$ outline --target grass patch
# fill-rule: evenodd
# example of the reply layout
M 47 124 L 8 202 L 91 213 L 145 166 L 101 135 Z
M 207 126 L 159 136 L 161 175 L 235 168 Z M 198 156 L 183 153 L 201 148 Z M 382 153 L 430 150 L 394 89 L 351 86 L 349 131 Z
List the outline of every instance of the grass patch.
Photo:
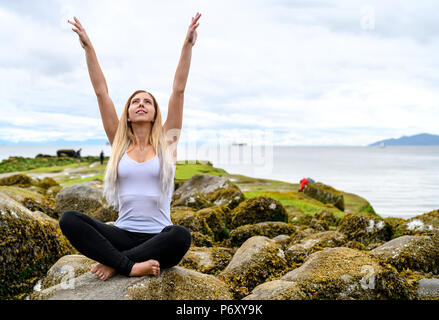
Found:
M 320 202 L 301 193 L 295 192 L 281 192 L 277 191 L 269 192 L 271 191 L 257 192 L 244 192 L 245 198 L 251 198 L 259 196 L 266 196 L 274 199 L 280 202 L 285 208 L 289 212 L 293 212 L 298 209 L 302 211 L 307 214 L 313 215 L 318 212 L 324 209 L 328 210 L 333 212 L 335 216 L 339 217 L 343 217 L 345 213 L 339 210 L 332 205 L 324 204 Z
M 175 180 L 186 180 L 192 178 L 196 174 L 204 174 L 208 175 L 221 176 L 228 173 L 224 169 L 216 168 L 208 164 L 182 164 L 186 161 L 180 161 L 182 162 L 177 162 L 177 166 L 175 174 Z
M 73 178 L 75 179 L 68 178 L 64 181 L 58 181 L 58 183 L 64 187 L 68 187 L 74 184 L 90 181 L 95 180 L 99 180 L 103 181 L 104 179 L 105 174 L 98 174 L 100 175 L 89 176 L 91 177 L 79 178 Z

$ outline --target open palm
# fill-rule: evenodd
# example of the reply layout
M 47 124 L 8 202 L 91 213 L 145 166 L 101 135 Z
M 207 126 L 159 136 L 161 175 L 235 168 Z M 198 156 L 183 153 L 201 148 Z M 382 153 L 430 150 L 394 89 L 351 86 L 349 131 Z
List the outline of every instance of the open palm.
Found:
M 195 44 L 197 37 L 197 33 L 196 29 L 199 25 L 198 20 L 201 16 L 201 14 L 197 12 L 197 13 L 195 17 L 196 18 L 192 17 L 192 21 L 189 27 L 186 39 L 192 46 Z

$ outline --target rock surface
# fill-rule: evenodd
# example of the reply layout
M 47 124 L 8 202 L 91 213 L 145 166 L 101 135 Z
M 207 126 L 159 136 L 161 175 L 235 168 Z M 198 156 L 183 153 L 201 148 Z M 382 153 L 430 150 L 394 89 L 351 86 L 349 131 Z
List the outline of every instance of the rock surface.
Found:
M 79 183 L 62 189 L 55 197 L 56 205 L 56 209 L 59 215 L 68 210 L 76 210 L 88 215 L 91 217 L 103 222 L 112 221 L 117 220 L 117 212 L 103 203 L 102 191 L 92 187 L 87 183 Z
M 259 223 L 260 222 L 275 221 L 288 222 L 288 215 L 285 209 L 281 203 L 269 197 L 261 196 L 256 197 L 248 199 L 240 203 L 231 213 L 231 219 L 230 228 L 236 228 L 243 225 Z
M 0 260 L 0 299 L 11 298 L 31 289 L 38 279 L 43 276 L 52 265 L 63 255 L 73 253 L 74 251 L 67 239 L 63 236 L 56 220 L 48 216 L 41 212 L 33 212 L 28 209 L 2 192 L 0 192 L 0 249 L 1 253 Z
M 393 265 L 400 271 L 408 268 L 414 270 L 418 270 L 427 272 L 431 271 L 436 274 L 439 273 L 439 244 L 436 239 L 429 236 L 412 236 L 406 235 L 394 239 L 370 251 L 370 254 L 380 259 L 385 262 Z
M 196 174 L 182 184 L 174 193 L 172 199 L 172 206 L 187 206 L 199 209 L 215 205 L 216 206 L 225 206 L 232 209 L 245 199 L 244 195 L 236 185 L 228 179 L 224 177 L 210 175 Z
M 92 273 L 88 272 L 77 277 L 71 278 L 56 285 L 40 291 L 34 291 L 28 298 L 34 300 L 150 300 L 232 300 L 232 295 L 230 291 L 224 283 L 213 276 L 204 274 L 191 270 L 176 266 L 168 269 L 161 270 L 160 276 L 127 277 L 122 275 L 116 275 L 105 281 L 100 280 Z
M 275 241 L 263 236 L 254 236 L 243 243 L 241 247 L 236 252 L 227 267 L 219 274 L 219 278 L 230 284 L 235 291 L 235 298 L 241 298 L 246 295 L 256 286 L 266 281 L 270 278 L 277 277 L 288 271 L 288 267 L 283 250 L 279 244 Z
M 311 255 L 302 266 L 291 271 L 283 276 L 275 283 L 266 282 L 255 288 L 246 299 L 294 299 L 306 297 L 306 299 L 335 299 L 339 300 L 350 299 L 382 299 L 407 297 L 410 293 L 409 285 L 402 277 L 398 277 L 393 271 L 384 269 L 379 263 L 366 253 L 353 249 L 342 247 L 336 248 L 326 248 Z
M 306 195 L 311 197 L 323 203 L 327 203 L 332 204 L 336 207 L 342 211 L 344 211 L 344 198 L 342 193 L 334 188 L 330 186 L 324 184 L 320 182 L 316 182 L 311 184 L 306 185 L 303 191 Z

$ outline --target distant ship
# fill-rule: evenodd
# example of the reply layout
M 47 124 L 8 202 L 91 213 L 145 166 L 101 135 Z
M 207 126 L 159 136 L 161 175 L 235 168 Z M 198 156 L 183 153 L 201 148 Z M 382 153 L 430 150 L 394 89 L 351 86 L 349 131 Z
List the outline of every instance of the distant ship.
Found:
M 235 141 L 231 143 L 233 144 L 231 145 L 236 146 L 236 145 L 239 146 L 244 146 L 248 144 L 244 142 L 237 142 Z

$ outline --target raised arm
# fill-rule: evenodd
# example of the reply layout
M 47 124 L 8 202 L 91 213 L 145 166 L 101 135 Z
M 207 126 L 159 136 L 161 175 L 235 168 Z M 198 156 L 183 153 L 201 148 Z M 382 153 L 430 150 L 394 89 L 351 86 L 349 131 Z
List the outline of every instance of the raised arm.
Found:
M 72 30 L 78 34 L 81 46 L 84 48 L 86 56 L 86 60 L 90 78 L 98 101 L 100 112 L 104 127 L 106 133 L 110 143 L 112 144 L 116 133 L 119 121 L 117 115 L 114 105 L 110 97 L 109 97 L 107 84 L 103 73 L 101 69 L 93 46 L 85 30 L 77 18 L 74 16 L 74 22 L 68 20 L 68 22 L 75 26 Z
M 166 133 L 171 129 L 176 129 L 178 130 L 171 130 L 173 137 L 167 140 L 175 141 L 174 137 L 176 136 L 175 132 L 181 130 L 182 126 L 184 93 L 189 72 L 192 52 L 192 48 L 196 42 L 197 34 L 196 29 L 199 25 L 198 20 L 202 15 L 198 12 L 195 17 L 192 17 L 192 21 L 189 27 L 182 49 L 180 58 L 174 79 L 172 93 L 169 101 L 167 118 L 164 124 L 164 132 Z M 180 135 L 177 133 L 177 142 Z

